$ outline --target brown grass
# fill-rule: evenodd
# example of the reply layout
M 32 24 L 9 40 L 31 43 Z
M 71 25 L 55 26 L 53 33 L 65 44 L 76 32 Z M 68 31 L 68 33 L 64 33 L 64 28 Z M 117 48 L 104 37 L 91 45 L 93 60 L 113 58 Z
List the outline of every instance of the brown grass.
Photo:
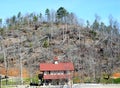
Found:
M 20 70 L 17 68 L 10 68 L 10 70 L 9 68 L 7 72 L 8 76 L 10 76 L 19 77 L 20 75 Z M 23 67 L 22 74 L 23 72 L 22 77 L 25 78 L 29 77 L 29 72 L 24 68 Z M 0 68 L 0 74 L 5 75 L 6 75 L 6 69 L 4 68 Z

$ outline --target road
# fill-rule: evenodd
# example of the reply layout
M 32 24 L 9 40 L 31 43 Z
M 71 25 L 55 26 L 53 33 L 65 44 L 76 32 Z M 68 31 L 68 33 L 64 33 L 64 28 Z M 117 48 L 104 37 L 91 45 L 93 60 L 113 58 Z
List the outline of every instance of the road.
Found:
M 120 88 L 120 84 L 73 84 L 75 85 L 71 88 Z

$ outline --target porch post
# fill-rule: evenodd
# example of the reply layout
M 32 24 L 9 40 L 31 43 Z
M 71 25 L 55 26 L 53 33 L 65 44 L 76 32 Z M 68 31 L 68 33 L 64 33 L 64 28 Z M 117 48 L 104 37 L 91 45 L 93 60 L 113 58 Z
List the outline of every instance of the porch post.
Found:
M 45 86 L 46 80 L 44 80 L 43 86 Z

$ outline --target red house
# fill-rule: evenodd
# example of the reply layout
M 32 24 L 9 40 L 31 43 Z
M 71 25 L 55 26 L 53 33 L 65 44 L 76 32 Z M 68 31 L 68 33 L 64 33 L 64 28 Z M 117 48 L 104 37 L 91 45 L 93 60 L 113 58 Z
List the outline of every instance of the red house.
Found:
M 74 67 L 72 62 L 68 62 L 64 63 L 63 62 L 59 62 L 57 56 L 56 58 L 55 56 L 54 61 L 53 63 L 40 63 L 40 72 L 42 72 L 43 76 L 44 84 L 62 84 L 66 82 L 67 82 L 67 83 L 71 81 L 73 75 Z

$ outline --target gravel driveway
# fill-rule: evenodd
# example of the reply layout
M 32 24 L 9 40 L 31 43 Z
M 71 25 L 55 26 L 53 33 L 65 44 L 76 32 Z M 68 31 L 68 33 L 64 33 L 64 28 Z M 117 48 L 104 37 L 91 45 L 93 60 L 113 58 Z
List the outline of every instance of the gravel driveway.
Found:
M 72 88 L 120 88 L 120 84 L 74 84 Z

